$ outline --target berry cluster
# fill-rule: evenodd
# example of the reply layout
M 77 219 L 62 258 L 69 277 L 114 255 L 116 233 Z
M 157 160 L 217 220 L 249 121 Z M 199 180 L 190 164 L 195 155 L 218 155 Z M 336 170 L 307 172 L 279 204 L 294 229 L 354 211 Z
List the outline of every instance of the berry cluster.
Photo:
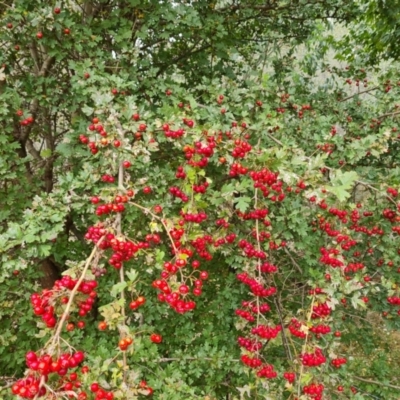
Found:
M 309 395 L 309 397 L 315 400 L 322 400 L 322 397 L 324 389 L 324 385 L 322 384 L 313 383 L 309 385 L 303 387 L 303 393 Z
M 146 301 L 145 297 L 141 296 L 140 295 L 137 299 L 130 302 L 129 307 L 131 310 L 135 310 L 141 306 L 145 304 Z
M 58 358 L 53 358 L 50 354 L 45 354 L 39 357 L 34 351 L 29 351 L 26 355 L 26 365 L 30 370 L 27 378 L 18 380 L 12 387 L 12 393 L 22 398 L 33 399 L 37 397 L 41 397 L 46 394 L 46 390 L 41 384 L 42 378 L 47 382 L 49 375 L 56 374 L 60 377 L 66 376 L 69 370 L 77 367 L 85 360 L 84 352 L 78 351 L 72 354 L 66 353 L 61 354 Z M 77 380 L 77 373 L 70 373 L 69 382 L 63 382 L 59 388 L 62 392 L 71 391 L 75 388 L 79 388 L 80 384 Z
M 239 280 L 250 287 L 250 289 L 255 296 L 262 297 L 266 297 L 271 296 L 275 294 L 277 290 L 275 287 L 265 288 L 262 284 L 258 282 L 253 278 L 252 278 L 245 272 L 243 273 L 237 274 L 237 279 Z
M 252 358 L 247 355 L 242 355 L 241 357 L 241 361 L 246 365 L 251 368 L 257 368 L 261 366 L 262 364 L 262 362 L 260 358 L 256 357 L 256 356 Z
M 119 341 L 118 345 L 121 351 L 126 351 L 129 346 L 133 343 L 133 339 L 129 337 L 125 337 L 125 338 L 119 340 Z
M 267 257 L 265 252 L 260 250 L 256 250 L 254 246 L 249 242 L 244 239 L 241 239 L 238 243 L 239 248 L 243 249 L 246 256 L 250 258 L 255 258 L 264 259 Z
M 307 336 L 306 332 L 304 330 L 300 330 L 303 325 L 301 322 L 294 318 L 292 318 L 290 323 L 288 327 L 289 330 L 292 335 L 298 337 L 302 339 L 305 339 Z
M 274 368 L 272 365 L 268 364 L 264 364 L 257 372 L 257 376 L 261 378 L 273 379 L 277 377 L 277 374 L 275 370 L 274 372 Z
M 237 212 L 237 215 L 245 220 L 262 220 L 267 216 L 269 212 L 268 209 L 264 208 L 265 209 L 256 209 L 249 212 L 250 213 L 245 213 Z
M 314 352 L 315 353 L 305 353 L 301 355 L 302 363 L 305 366 L 311 367 L 315 367 L 325 363 L 326 362 L 326 358 L 323 354 L 320 348 L 316 348 Z
M 229 173 L 229 176 L 232 177 L 236 177 L 240 175 L 245 175 L 248 173 L 248 169 L 244 167 L 239 163 L 233 163 L 231 166 Z
M 20 125 L 23 126 L 28 126 L 34 123 L 35 119 L 31 116 L 28 117 L 20 121 Z
M 277 268 L 276 266 L 271 264 L 267 262 L 266 262 L 262 264 L 261 265 L 259 268 L 261 272 L 270 274 L 275 273 L 276 273 L 278 269 Z
M 320 251 L 322 255 L 319 261 L 324 264 L 332 267 L 334 268 L 341 267 L 345 264 L 342 261 L 334 257 L 334 256 L 339 254 L 339 251 L 336 249 L 327 249 L 321 246 Z
M 209 185 L 207 181 L 206 180 L 203 184 L 197 185 L 194 184 L 192 187 L 193 191 L 196 193 L 204 194 L 206 191 Z
M 165 137 L 176 139 L 182 137 L 185 133 L 186 132 L 182 129 L 179 129 L 175 131 L 169 129 L 169 125 L 165 124 L 164 124 L 162 128 L 164 131 Z
M 183 217 L 184 221 L 189 222 L 196 223 L 200 223 L 206 220 L 207 219 L 207 215 L 205 212 L 201 212 L 197 214 L 188 213 L 184 213 L 182 210 L 180 214 Z
M 247 338 L 243 337 L 239 337 L 238 340 L 238 342 L 239 346 L 243 347 L 250 352 L 254 352 L 258 351 L 262 349 L 263 345 L 261 342 Z
M 331 332 L 331 328 L 327 325 L 324 325 L 320 324 L 322 325 L 317 325 L 310 328 L 309 330 L 315 334 L 320 335 L 320 334 L 324 335 L 329 333 Z
M 182 166 L 179 166 L 177 169 L 177 171 L 175 175 L 176 178 L 179 179 L 185 179 L 186 177 L 186 172 L 185 174 L 184 170 Z
M 35 293 L 31 294 L 31 303 L 33 307 L 34 314 L 41 317 L 48 327 L 52 328 L 56 325 L 55 304 L 56 299 L 60 297 L 62 305 L 68 303 L 68 296 L 65 291 L 71 291 L 76 285 L 78 281 L 66 275 L 62 279 L 55 282 L 52 290 L 44 289 L 41 294 Z M 97 294 L 94 290 L 97 286 L 97 282 L 93 280 L 86 280 L 81 283 L 78 288 L 78 292 L 82 294 L 78 303 L 79 309 L 78 313 L 80 317 L 84 316 L 91 310 L 96 298 Z
M 313 312 L 311 316 L 312 319 L 323 318 L 324 318 L 330 315 L 332 311 L 332 310 L 329 305 L 325 302 L 323 303 L 318 304 L 314 306 L 313 307 Z
M 169 193 L 173 196 L 179 198 L 184 202 L 188 202 L 189 201 L 189 197 L 182 192 L 178 187 L 177 187 L 174 186 L 169 189 Z
M 335 367 L 336 368 L 340 368 L 341 366 L 342 365 L 347 363 L 347 359 L 345 358 L 336 358 L 331 361 L 331 365 Z
M 98 383 L 94 382 L 96 383 L 92 383 L 90 387 L 90 391 L 96 395 L 94 399 L 95 400 L 113 400 L 114 398 L 114 394 L 111 392 L 109 392 L 101 388 Z
M 240 139 L 236 139 L 238 140 L 235 140 L 235 147 L 231 153 L 234 158 L 244 158 L 248 152 L 249 152 L 252 150 L 252 146 L 246 141 L 241 141 Z
M 264 339 L 266 339 L 270 340 L 276 338 L 279 333 L 282 329 L 282 325 L 278 325 L 275 327 L 271 327 L 264 325 L 259 325 L 253 328 L 252 327 L 251 333 L 260 337 Z
M 286 380 L 290 383 L 294 383 L 296 377 L 295 373 L 289 372 L 284 372 L 283 377 Z
M 392 305 L 399 305 L 400 307 L 400 297 L 396 296 L 392 296 L 387 298 L 387 302 Z

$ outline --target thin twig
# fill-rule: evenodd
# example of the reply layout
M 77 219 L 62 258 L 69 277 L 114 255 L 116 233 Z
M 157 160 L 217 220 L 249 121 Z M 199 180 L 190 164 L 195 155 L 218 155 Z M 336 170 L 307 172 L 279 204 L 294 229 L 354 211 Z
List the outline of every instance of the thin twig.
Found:
M 368 383 L 369 383 L 381 386 L 388 387 L 393 389 L 400 390 L 400 386 L 392 385 L 394 384 L 385 383 L 377 381 L 364 378 L 356 376 L 352 376 L 354 379 Z

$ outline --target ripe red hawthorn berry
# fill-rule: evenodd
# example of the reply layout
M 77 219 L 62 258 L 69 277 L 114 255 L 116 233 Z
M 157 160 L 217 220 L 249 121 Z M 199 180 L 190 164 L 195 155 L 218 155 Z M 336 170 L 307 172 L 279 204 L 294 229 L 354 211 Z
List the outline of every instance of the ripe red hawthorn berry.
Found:
M 41 32 L 37 32 L 36 36 L 38 39 L 42 39 L 43 37 L 43 33 Z
M 123 161 L 123 167 L 125 168 L 129 168 L 131 165 L 132 164 L 128 161 Z
M 147 186 L 143 188 L 143 193 L 146 194 L 150 194 L 152 191 L 151 187 Z
M 113 144 L 115 148 L 116 147 L 117 148 L 121 146 L 121 142 L 118 140 L 114 140 Z
M 169 89 L 167 89 L 165 93 L 168 97 L 169 96 L 172 94 L 172 91 Z
M 69 35 L 70 33 L 70 29 L 66 28 L 65 28 L 63 32 L 64 32 L 65 35 Z
M 87 79 L 91 78 L 90 77 L 90 74 L 86 72 L 84 74 L 84 78 Z
M 107 329 L 107 323 L 105 321 L 101 321 L 100 323 L 99 321 L 98 328 L 99 330 L 103 331 Z
M 59 7 L 55 7 L 57 8 L 54 8 L 54 13 L 56 14 L 60 14 L 61 10 Z
M 78 321 L 77 324 L 78 329 L 84 329 L 85 327 L 85 322 L 83 321 Z
M 162 342 L 162 336 L 158 334 L 153 333 L 152 335 L 151 333 L 150 339 L 152 342 L 158 344 Z
M 133 197 L 134 195 L 134 191 L 132 189 L 128 189 L 126 193 L 127 196 L 129 197 Z
M 136 113 L 134 114 L 133 114 L 132 118 L 133 120 L 138 121 L 140 119 L 140 115 Z
M 7 23 L 7 25 L 6 25 L 8 29 L 12 29 L 13 28 L 13 24 L 11 23 Z
M 159 205 L 155 205 L 154 208 L 154 212 L 157 213 L 157 214 L 162 212 L 162 207 Z
M 95 393 L 96 392 L 99 390 L 99 384 L 96 382 L 95 382 L 91 384 L 90 388 L 91 392 Z

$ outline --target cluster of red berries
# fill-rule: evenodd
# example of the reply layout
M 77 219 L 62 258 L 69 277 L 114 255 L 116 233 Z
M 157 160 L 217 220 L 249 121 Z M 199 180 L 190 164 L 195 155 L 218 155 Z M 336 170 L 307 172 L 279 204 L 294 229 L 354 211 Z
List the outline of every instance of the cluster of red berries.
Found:
M 186 125 L 190 128 L 192 128 L 194 125 L 194 121 L 186 118 L 183 118 L 183 123 Z
M 20 125 L 23 126 L 28 126 L 34 123 L 35 119 L 31 116 L 28 117 L 20 121 Z
M 330 315 L 332 311 L 332 310 L 329 305 L 325 302 L 323 303 L 318 304 L 314 306 L 313 307 L 313 312 L 311 316 L 312 319 L 323 318 L 324 318 Z
M 135 310 L 141 306 L 145 304 L 146 300 L 144 296 L 139 296 L 137 299 L 130 302 L 129 307 L 131 310 Z
M 68 296 L 60 296 L 60 295 L 64 289 L 71 290 L 76 286 L 77 280 L 73 279 L 69 276 L 65 275 L 62 279 L 55 282 L 52 290 L 44 289 L 41 294 L 35 293 L 31 294 L 31 303 L 33 307 L 34 314 L 41 317 L 44 323 L 46 323 L 47 327 L 52 328 L 56 325 L 57 320 L 56 319 L 54 303 L 54 295 L 57 294 L 57 297 L 61 297 L 61 303 L 65 305 L 68 301 Z M 97 282 L 93 280 L 82 281 L 77 291 L 86 296 L 79 301 L 79 309 L 78 314 L 82 317 L 86 315 L 91 310 L 96 298 L 97 294 L 94 290 L 97 286 Z
M 261 272 L 270 274 L 275 273 L 276 273 L 278 269 L 277 268 L 276 266 L 271 264 L 267 262 L 266 262 L 262 264 L 261 265 L 259 268 Z
M 266 297 L 271 296 L 275 294 L 277 290 L 275 287 L 265 288 L 262 284 L 258 282 L 253 278 L 252 278 L 245 272 L 243 273 L 237 274 L 237 279 L 239 280 L 250 287 L 250 289 L 255 296 L 262 297 Z
M 98 206 L 96 210 L 96 215 L 99 216 L 108 214 L 112 212 L 119 213 L 125 211 L 125 207 L 123 203 L 114 204 L 110 203 L 108 204 L 106 204 Z
M 313 399 L 314 400 L 322 400 L 322 397 L 324 389 L 324 385 L 322 384 L 313 383 L 309 385 L 303 387 L 303 393 L 309 395 L 309 397 Z
M 271 235 L 271 233 L 267 231 L 261 231 L 258 233 L 258 237 L 257 238 L 257 233 L 254 229 L 251 234 L 252 237 L 257 240 L 261 242 L 263 242 L 266 240 L 270 239 Z
M 248 173 L 248 169 L 244 167 L 239 163 L 233 163 L 230 168 L 229 175 L 231 177 L 236 177 L 240 175 L 245 175 Z
M 392 305 L 399 305 L 400 307 L 400 297 L 396 296 L 392 296 L 387 298 L 387 302 Z
M 396 215 L 396 211 L 395 211 L 388 209 L 384 209 L 382 213 L 383 217 L 387 219 L 391 222 L 393 223 L 395 221 Z
M 178 187 L 177 187 L 174 186 L 169 189 L 169 193 L 173 196 L 179 198 L 184 202 L 188 202 L 189 201 L 189 197 L 182 192 Z
M 94 400 L 113 400 L 114 398 L 114 394 L 111 392 L 109 392 L 101 388 L 98 383 L 94 382 L 95 383 L 92 383 L 90 387 L 90 391 L 93 393 L 95 393 L 95 397 Z
M 183 217 L 184 221 L 188 222 L 197 223 L 201 223 L 207 219 L 207 215 L 205 212 L 201 212 L 197 214 L 188 213 L 184 213 L 182 210 L 180 214 Z
M 248 152 L 252 151 L 252 147 L 247 141 L 243 141 L 239 139 L 238 139 L 234 141 L 235 145 L 235 146 L 231 154 L 235 158 L 244 158 Z
M 208 261 L 209 261 L 213 258 L 212 257 L 211 253 L 207 250 L 207 245 L 209 244 L 210 245 L 214 243 L 213 238 L 209 235 L 204 235 L 203 237 L 199 237 L 194 240 L 191 241 L 191 244 L 195 249 L 200 257 Z
M 216 248 L 227 243 L 231 243 L 231 244 L 235 241 L 236 237 L 236 235 L 235 233 L 231 233 L 222 238 L 217 239 L 213 242 L 213 246 Z
M 130 337 L 126 337 L 119 340 L 118 347 L 119 347 L 121 351 L 126 351 L 129 346 L 133 343 L 133 339 Z
M 295 373 L 289 372 L 284 372 L 283 377 L 286 380 L 290 383 L 293 383 L 294 382 L 296 377 Z
M 184 129 L 179 129 L 175 131 L 171 130 L 169 125 L 167 124 L 163 124 L 162 129 L 164 131 L 165 137 L 176 139 L 182 137 L 185 133 Z
M 274 368 L 273 365 L 268 364 L 264 364 L 257 372 L 257 376 L 260 378 L 273 379 L 277 377 L 277 374 L 275 370 L 274 372 Z
M 44 387 L 40 388 L 40 378 L 32 376 L 28 376 L 27 378 L 18 380 L 17 382 L 13 384 L 12 389 L 12 393 L 20 397 L 20 398 L 33 399 L 37 396 L 37 397 L 41 397 L 46 394 L 46 390 Z
M 176 178 L 179 179 L 185 179 L 186 177 L 186 173 L 185 173 L 183 168 L 182 166 L 178 166 L 177 171 L 175 175 Z
M 301 322 L 294 318 L 292 318 L 290 323 L 288 327 L 289 330 L 292 335 L 298 337 L 302 339 L 304 339 L 308 336 L 307 335 L 304 330 L 300 330 L 303 325 Z
M 265 303 L 261 303 L 258 307 L 253 303 L 251 303 L 247 301 L 242 301 L 242 307 L 249 308 L 254 314 L 258 313 L 262 313 L 263 314 L 271 310 L 269 304 Z
M 319 260 L 322 264 L 328 265 L 334 268 L 342 267 L 344 264 L 342 261 L 337 258 L 333 257 L 339 254 L 339 251 L 336 249 L 327 249 L 321 246 L 320 251 L 322 255 Z
M 350 263 L 344 268 L 344 272 L 346 275 L 350 273 L 356 273 L 356 272 L 365 268 L 365 265 L 362 263 Z
M 317 325 L 310 328 L 310 331 L 318 335 L 322 334 L 323 335 L 327 334 L 331 332 L 331 328 L 327 325 L 324 325 L 320 324 L 322 325 Z
M 157 280 L 153 282 L 153 286 L 161 291 L 157 296 L 159 301 L 165 302 L 172 308 L 177 312 L 182 314 L 191 311 L 196 307 L 196 303 L 193 301 L 187 301 L 182 299 L 182 293 L 178 292 L 172 292 L 168 284 L 165 280 Z M 201 294 L 201 289 L 196 286 L 193 290 L 193 294 L 197 296 Z
M 112 265 L 115 269 L 119 269 L 122 267 L 122 263 L 130 260 L 139 250 L 149 248 L 149 242 L 139 242 L 136 244 L 130 241 L 119 240 L 115 238 L 110 240 L 110 246 L 114 252 L 111 256 L 108 261 L 110 265 Z
M 398 191 L 396 189 L 388 187 L 390 188 L 387 189 L 387 193 L 391 195 L 393 197 L 397 197 L 398 195 Z
M 264 345 L 260 342 L 256 340 L 249 339 L 249 338 L 240 337 L 239 336 L 238 341 L 239 346 L 243 347 L 247 350 L 251 352 L 256 352 L 261 350 L 263 346 Z
M 341 366 L 342 365 L 347 363 L 347 359 L 345 358 L 336 358 L 331 361 L 332 366 L 334 366 L 336 368 L 340 368 Z
M 252 313 L 249 311 L 244 310 L 240 309 L 236 309 L 235 312 L 236 315 L 239 316 L 244 319 L 250 322 L 254 322 L 255 320 L 255 319 Z
M 230 225 L 229 224 L 225 219 L 219 219 L 215 221 L 216 225 L 226 229 L 229 228 Z
M 261 366 L 262 364 L 262 362 L 260 358 L 256 357 L 256 356 L 252 358 L 247 355 L 242 355 L 241 357 L 241 361 L 246 365 L 251 368 L 257 368 Z
M 267 256 L 265 252 L 260 250 L 256 250 L 254 246 L 249 242 L 244 239 L 241 239 L 238 243 L 239 248 L 243 249 L 243 250 L 245 254 L 248 258 L 254 258 L 265 259 Z
M 206 180 L 203 184 L 197 185 L 194 184 L 192 187 L 193 191 L 196 193 L 202 194 L 206 193 L 208 186 L 209 188 L 209 184 Z
M 326 358 L 323 354 L 320 348 L 316 348 L 314 352 L 315 353 L 305 353 L 301 355 L 302 363 L 305 366 L 311 367 L 315 367 L 323 364 L 326 362 Z
M 253 210 L 248 213 L 243 213 L 239 211 L 238 210 L 237 215 L 241 218 L 245 220 L 263 220 L 269 213 L 268 209 L 264 208 L 265 209 L 257 209 Z
M 114 176 L 108 174 L 104 174 L 103 176 L 102 174 L 101 180 L 102 182 L 109 183 L 114 183 L 115 181 L 115 177 L 112 177 Z
M 264 325 L 259 325 L 251 329 L 251 333 L 260 337 L 264 339 L 268 339 L 268 340 L 276 338 L 279 333 L 282 329 L 282 325 L 278 325 L 275 327 L 271 327 Z
M 141 389 L 144 389 L 148 391 L 147 396 L 151 396 L 153 394 L 154 390 L 149 386 L 148 386 L 146 381 L 144 380 L 142 380 L 139 385 L 140 390 Z
M 43 376 L 45 382 L 47 381 L 49 375 L 53 373 L 61 377 L 67 376 L 68 370 L 78 367 L 83 362 L 85 357 L 83 352 L 79 351 L 72 354 L 66 353 L 61 354 L 57 359 L 48 354 L 44 354 L 43 356 L 38 356 L 34 351 L 29 351 L 26 355 L 26 364 L 30 371 L 27 378 L 18 380 L 12 387 L 12 393 L 22 398 L 33 399 L 37 397 L 43 397 L 46 393 L 46 389 L 40 385 Z M 77 379 L 77 372 L 72 372 L 69 376 L 68 382 L 63 381 L 63 383 L 60 389 L 64 392 L 74 390 L 72 389 L 80 387 L 80 383 Z M 81 400 L 87 399 L 80 392 L 78 399 Z M 88 371 L 87 367 L 82 368 L 82 372 L 86 372 Z

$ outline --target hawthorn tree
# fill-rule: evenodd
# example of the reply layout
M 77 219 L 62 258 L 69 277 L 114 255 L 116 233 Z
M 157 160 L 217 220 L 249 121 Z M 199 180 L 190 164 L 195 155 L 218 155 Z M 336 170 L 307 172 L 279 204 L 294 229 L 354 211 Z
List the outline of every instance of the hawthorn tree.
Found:
M 399 186 L 397 158 L 398 75 L 396 68 L 377 75 L 360 65 L 330 66 L 312 52 L 297 61 L 292 46 L 302 41 L 311 48 L 319 41 L 322 21 L 335 18 L 347 22 L 358 9 L 347 2 L 270 3 L 152 2 L 121 1 L 77 2 L 2 2 L 1 107 L 1 261 L 2 301 L 0 359 L 4 398 L 136 399 L 151 396 L 158 399 L 280 399 L 393 398 L 400 388 L 391 381 L 396 361 L 385 355 L 385 344 L 371 324 L 371 317 L 381 316 L 389 329 L 399 328 Z M 362 335 L 364 347 L 352 351 Z M 315 79 L 315 71 L 324 72 L 324 78 Z M 365 355 L 376 345 L 378 354 Z M 284 55 L 277 51 L 285 43 Z

